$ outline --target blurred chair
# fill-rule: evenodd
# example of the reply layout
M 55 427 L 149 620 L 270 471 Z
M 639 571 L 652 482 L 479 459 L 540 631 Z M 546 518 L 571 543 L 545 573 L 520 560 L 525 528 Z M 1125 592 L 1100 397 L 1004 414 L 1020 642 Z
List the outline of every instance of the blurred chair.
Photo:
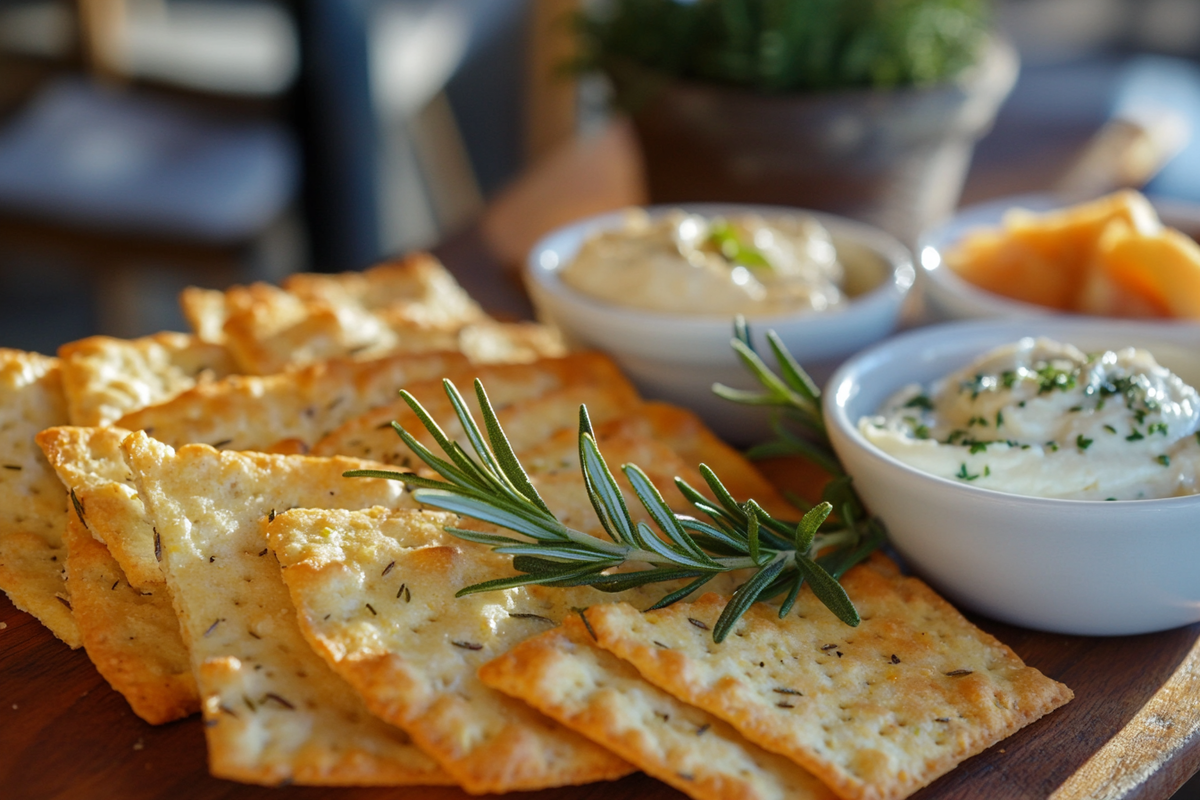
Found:
M 564 79 L 557 66 L 568 59 L 563 44 L 571 38 L 566 16 L 579 0 L 311 0 L 298 6 L 304 52 L 309 61 L 303 81 L 312 149 L 321 168 L 308 188 L 325 231 L 314 231 L 319 262 L 342 268 L 364 266 L 385 254 L 432 245 L 475 221 L 488 201 L 533 160 L 548 153 L 575 131 L 574 81 Z
M 129 336 L 147 331 L 143 286 L 157 269 L 186 270 L 189 279 L 218 285 L 301 268 L 304 263 L 294 244 L 276 245 L 291 237 L 287 212 L 299 185 L 299 152 L 288 131 L 270 120 L 229 118 L 131 85 L 131 74 L 161 79 L 174 63 L 149 47 L 137 45 L 138 27 L 129 25 L 124 0 L 80 0 L 78 7 L 89 74 L 54 79 L 0 128 L 0 236 L 8 244 L 67 257 L 85 265 L 94 275 L 102 332 Z M 192 50 L 182 45 L 177 50 L 193 60 L 182 76 L 203 76 Z M 216 39 L 216 74 L 230 59 Z M 290 251 L 272 260 L 271 249 Z M 190 41 L 201 45 L 204 31 Z

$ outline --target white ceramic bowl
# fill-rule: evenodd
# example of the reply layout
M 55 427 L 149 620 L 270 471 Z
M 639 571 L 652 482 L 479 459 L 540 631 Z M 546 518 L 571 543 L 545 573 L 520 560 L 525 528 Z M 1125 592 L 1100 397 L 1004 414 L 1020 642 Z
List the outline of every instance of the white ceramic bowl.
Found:
M 1148 348 L 1164 364 L 1195 386 L 1200 382 L 1200 327 L 1047 316 L 1023 320 L 958 322 L 915 330 L 858 354 L 837 371 L 824 394 L 824 409 L 832 443 L 865 503 L 885 522 L 892 542 L 913 570 L 961 606 L 1005 622 L 1052 632 L 1089 635 L 1126 635 L 1166 629 L 1200 621 L 1200 496 L 1114 502 L 1047 499 L 1005 494 L 923 473 L 883 453 L 858 433 L 859 418 L 876 413 L 891 394 L 908 383 L 929 384 L 992 348 L 1031 335 L 1046 335 L 1090 351 L 1131 345 Z
M 930 321 L 963 319 L 1040 317 L 1063 313 L 1055 309 L 1011 299 L 980 288 L 963 279 L 945 265 L 942 258 L 943 251 L 974 229 L 1000 227 L 1005 212 L 1013 208 L 1021 208 L 1037 212 L 1048 211 L 1068 205 L 1063 198 L 1049 194 L 1028 194 L 1004 198 L 965 208 L 944 224 L 922 235 L 919 240 L 917 254 L 919 265 L 917 286 L 924 304 L 924 315 Z M 1150 198 L 1164 224 L 1194 236 L 1200 233 L 1200 208 L 1193 204 L 1158 198 Z
M 624 211 L 589 218 L 554 231 L 534 246 L 527 261 L 526 282 L 540 318 L 557 325 L 572 345 L 602 350 L 610 354 L 647 397 L 666 400 L 694 409 L 718 434 L 735 443 L 750 443 L 769 435 L 766 413 L 719 399 L 710 391 L 714 381 L 746 389 L 755 385 L 732 351 L 733 319 L 698 317 L 625 308 L 584 295 L 559 280 L 559 269 L 570 263 L 584 241 L 595 232 L 621 226 Z M 854 297 L 843 309 L 822 313 L 803 313 L 751 319 L 751 331 L 759 354 L 769 354 L 764 333 L 773 328 L 818 381 L 824 380 L 847 357 L 895 330 L 904 298 L 914 281 L 915 271 L 908 250 L 894 238 L 870 226 L 826 214 L 779 207 L 718 204 L 689 204 L 647 209 L 654 216 L 675 208 L 710 216 L 743 213 L 812 215 L 827 227 L 840 254 L 847 257 L 848 279 L 873 287 Z

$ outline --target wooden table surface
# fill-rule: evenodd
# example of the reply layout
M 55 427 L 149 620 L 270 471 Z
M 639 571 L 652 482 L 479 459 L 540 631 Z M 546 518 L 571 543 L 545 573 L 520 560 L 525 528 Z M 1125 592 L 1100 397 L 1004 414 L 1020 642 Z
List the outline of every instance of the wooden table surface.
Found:
M 915 796 L 924 800 L 1031 798 L 1138 798 L 1164 800 L 1200 768 L 1200 625 L 1138 637 L 1096 638 L 1049 635 L 976 618 L 978 624 L 1011 646 L 1026 662 L 1072 687 L 1076 696 L 1071 703 L 955 769 Z M 71 651 L 0 594 L 0 800 L 116 799 L 125 800 L 248 800 L 261 797 L 354 799 L 404 796 L 421 800 L 465 800 L 466 794 L 451 788 L 368 789 L 266 788 L 216 780 L 206 773 L 202 725 L 197 717 L 155 728 L 140 721 L 97 673 L 82 650 Z M 509 317 L 528 316 L 528 303 L 512 276 L 487 257 L 480 236 L 473 231 L 450 242 L 438 252 L 487 310 Z M 673 800 L 683 795 L 645 776 L 637 775 L 615 782 L 525 794 L 538 800 Z

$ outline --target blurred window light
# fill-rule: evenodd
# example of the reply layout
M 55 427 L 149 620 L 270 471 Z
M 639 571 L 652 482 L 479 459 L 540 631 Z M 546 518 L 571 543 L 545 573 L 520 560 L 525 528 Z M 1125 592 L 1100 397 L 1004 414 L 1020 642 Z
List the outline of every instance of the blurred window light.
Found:
M 299 68 L 299 50 L 295 25 L 284 7 L 275 3 L 259 2 L 250 3 L 219 0 L 200 2 L 186 1 L 182 2 L 130 2 L 121 44 L 124 66 L 131 76 L 154 79 L 198 90 L 232 94 L 262 96 L 278 94 L 288 88 L 295 78 Z
M 0 49 L 12 53 L 51 58 L 68 56 L 75 45 L 76 39 L 75 18 L 70 4 L 59 2 L 32 2 L 0 7 Z
M 458 68 L 467 49 L 471 33 L 469 10 L 461 0 L 442 0 L 432 4 L 384 4 L 377 9 L 370 44 L 372 91 L 377 108 L 383 117 L 408 117 L 424 108 L 445 86 Z

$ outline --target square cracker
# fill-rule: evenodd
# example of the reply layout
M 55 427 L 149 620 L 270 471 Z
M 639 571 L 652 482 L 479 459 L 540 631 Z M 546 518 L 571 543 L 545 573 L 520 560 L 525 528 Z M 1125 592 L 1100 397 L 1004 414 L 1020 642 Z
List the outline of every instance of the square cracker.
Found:
M 270 374 L 295 365 L 358 354 L 373 357 L 399 352 L 419 352 L 458 348 L 458 331 L 468 324 L 485 320 L 486 316 L 437 260 L 427 254 L 417 254 L 399 262 L 384 264 L 362 272 L 349 272 L 336 275 L 300 274 L 290 276 L 281 288 L 264 283 L 232 287 L 224 293 L 219 304 L 213 294 L 191 293 L 181 297 L 190 318 L 199 322 L 208 337 L 220 318 L 223 340 L 245 374 Z
M 62 539 L 67 520 L 63 490 L 34 439 L 41 429 L 66 423 L 67 412 L 62 387 L 60 362 L 56 358 L 10 349 L 0 349 L 0 586 L 16 607 L 33 615 L 73 649 L 81 644 L 63 574 L 67 554 Z
M 714 594 L 645 614 L 626 604 L 592 607 L 586 614 L 601 646 L 633 664 L 646 679 L 681 699 L 726 720 L 751 742 L 786 756 L 808 769 L 844 798 L 886 800 L 904 797 L 966 760 L 1071 699 L 1072 691 L 1023 663 L 1010 649 L 977 628 L 919 580 L 901 575 L 893 563 L 878 555 L 846 574 L 842 582 L 864 621 L 855 629 L 842 624 L 805 588 L 793 610 L 781 621 L 774 607 L 755 603 L 722 644 L 713 644 L 711 631 L 727 599 Z
M 132 411 L 166 401 L 201 382 L 226 376 L 234 371 L 234 364 L 223 346 L 206 342 L 195 336 L 181 333 L 164 332 L 132 340 L 126 340 L 103 336 L 94 336 L 66 344 L 59 348 L 69 421 L 73 426 L 105 426 Z
M 565 354 L 566 348 L 556 329 L 534 323 L 500 323 L 489 319 L 436 259 L 421 252 L 398 262 L 382 264 L 362 272 L 349 272 L 336 275 L 305 273 L 289 276 L 281 288 L 263 283 L 233 287 L 223 293 L 189 288 L 180 298 L 187 316 L 202 339 L 226 344 L 244 374 L 269 374 L 288 368 L 335 357 L 378 358 L 388 354 L 459 350 L 476 363 L 516 363 Z
M 510 558 L 444 533 L 442 527 L 455 521 L 452 515 L 374 509 L 367 511 L 294 510 L 279 515 L 266 526 L 268 538 L 284 569 L 283 573 L 308 641 L 364 697 L 373 713 L 406 729 L 470 793 L 486 793 L 569 785 L 620 777 L 634 770 L 625 761 L 519 702 L 480 684 L 474 672 L 482 663 L 571 614 L 571 608 L 612 597 L 588 588 L 554 589 L 532 586 L 454 598 L 459 587 L 513 573 Z
M 111 686 L 125 697 L 136 714 L 150 724 L 160 724 L 187 716 L 199 710 L 199 695 L 167 587 L 163 583 L 150 590 L 137 589 L 130 585 L 123 572 L 106 547 L 89 533 L 73 513 L 69 517 L 64 538 L 68 549 L 67 572 L 73 610 L 88 657 Z
M 583 352 L 557 359 L 545 359 L 527 364 L 491 365 L 468 368 L 449 376 L 463 395 L 476 420 L 482 421 L 472 382 L 479 378 L 515 451 L 519 454 L 563 428 L 577 429 L 580 402 L 587 402 L 596 423 L 639 405 L 637 392 L 609 357 L 593 352 Z M 314 455 L 349 455 L 394 464 L 411 465 L 412 454 L 388 423 L 396 421 L 426 446 L 437 449 L 434 441 L 406 402 L 398 399 L 347 422 L 312 446 Z M 444 432 L 470 451 L 469 444 L 440 378 L 411 384 L 405 387 L 427 410 Z
M 121 568 L 126 579 L 135 588 L 153 591 L 164 585 L 164 578 L 154 555 L 153 530 L 133 483 L 133 476 L 124 459 L 120 445 L 131 432 L 115 426 L 96 428 L 61 426 L 39 432 L 36 440 L 68 492 L 74 494 L 79 509 L 72 511 L 92 537 L 107 546 L 106 550 Z
M 161 441 L 176 446 L 198 440 L 233 449 L 256 450 L 276 449 L 278 440 L 291 439 L 301 454 L 323 431 L 394 397 L 396 390 L 410 379 L 424 379 L 470 366 L 457 354 L 390 357 L 376 362 L 330 362 L 268 377 L 234 376 L 195 387 L 164 404 L 143 409 L 121 420 L 145 428 Z M 92 534 L 105 544 L 135 587 L 144 588 L 162 583 L 162 574 L 153 556 L 153 535 L 142 504 L 133 486 L 133 478 L 119 448 L 129 429 L 119 425 L 108 428 L 63 427 L 43 432 L 37 439 L 67 489 L 75 492 Z
M 289 276 L 282 285 L 286 291 L 308 302 L 324 302 L 334 307 L 366 312 L 376 315 L 393 327 L 403 326 L 436 330 L 456 330 L 466 324 L 487 319 L 482 310 L 435 257 L 428 253 L 414 253 L 401 260 L 381 264 L 360 272 L 345 272 L 337 274 L 300 273 Z
M 195 387 L 167 402 L 126 415 L 115 424 L 130 430 L 145 430 L 160 441 L 176 446 L 188 443 L 207 443 L 222 449 L 260 450 L 282 440 L 298 440 L 309 446 L 347 420 L 394 399 L 397 391 L 409 383 L 440 377 L 468 366 L 467 358 L 455 352 L 392 356 L 374 361 L 331 360 L 288 372 L 265 376 L 234 376 Z
M 180 293 L 179 300 L 182 312 L 195 334 L 203 341 L 221 345 L 224 341 L 223 327 L 227 317 L 227 310 L 224 291 L 190 286 Z
M 158 533 L 161 557 L 199 689 L 211 772 L 220 777 L 265 784 L 382 785 L 449 783 L 449 777 L 399 729 L 372 717 L 359 697 L 304 641 L 276 560 L 269 550 L 259 522 L 274 511 L 299 505 L 394 506 L 411 504 L 410 496 L 394 481 L 342 478 L 342 471 L 366 465 L 352 460 L 221 452 L 202 445 L 184 446 L 177 451 L 138 432 L 131 435 L 124 446 L 141 495 Z
M 531 322 L 502 323 L 488 320 L 469 324 L 458 331 L 457 348 L 476 364 L 530 363 L 542 358 L 561 357 L 567 355 L 568 349 L 558 329 L 547 325 Z
M 571 616 L 558 628 L 522 642 L 507 653 L 481 667 L 478 674 L 483 684 L 525 701 L 552 718 L 623 757 L 642 770 L 698 800 L 832 800 L 835 796 L 820 781 L 792 761 L 754 746 L 725 723 L 697 707 L 687 705 L 644 680 L 632 666 L 597 646 L 578 617 Z

